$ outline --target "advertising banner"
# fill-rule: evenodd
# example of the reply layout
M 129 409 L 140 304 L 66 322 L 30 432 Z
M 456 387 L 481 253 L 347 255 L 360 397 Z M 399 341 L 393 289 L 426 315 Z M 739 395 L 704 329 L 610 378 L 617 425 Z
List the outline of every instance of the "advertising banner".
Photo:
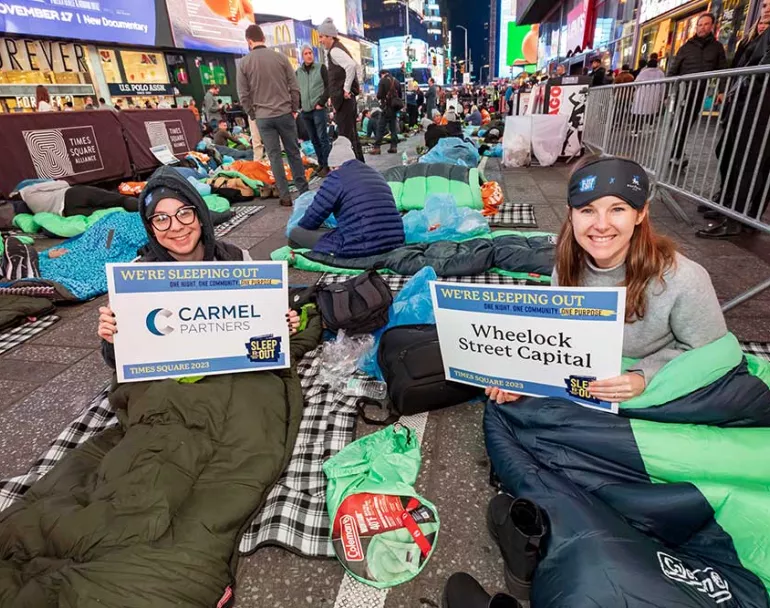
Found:
M 289 335 L 286 314 L 288 298 L 287 267 L 286 262 L 254 262 L 220 263 L 214 262 L 178 263 L 107 264 L 108 289 L 111 307 L 115 313 L 119 330 L 115 337 L 116 370 L 119 382 L 129 382 L 285 368 L 289 366 Z
M 643 23 L 676 8 L 677 8 L 686 4 L 691 0 L 641 0 L 640 15 L 640 23 Z
M 545 94 L 548 114 L 568 115 L 568 130 L 561 156 L 575 156 L 581 153 L 582 145 L 582 139 L 584 127 L 586 96 L 587 86 L 590 82 L 590 78 L 581 76 L 567 76 L 559 78 L 548 80 Z
M 5 114 L 0 116 L 0 125 L 3 135 L 4 148 L 3 162 L 0 166 L 0 191 L 8 195 L 23 179 L 33 178 L 64 179 L 73 184 L 127 177 L 132 174 L 120 124 L 115 113 L 102 111 L 87 112 L 33 113 Z
M 567 14 L 567 35 L 566 40 L 567 50 L 574 51 L 577 46 L 583 47 L 584 37 L 586 26 L 586 20 L 588 7 L 586 1 L 583 0 Z
M 0 4 L 0 30 L 7 33 L 45 36 L 55 38 L 78 39 L 89 41 L 100 41 L 122 44 L 155 45 L 156 24 L 154 0 L 11 0 Z
M 253 6 L 253 13 L 262 16 L 279 16 L 300 21 L 311 21 L 314 25 L 318 25 L 328 18 L 332 19 L 338 31 L 343 34 L 353 33 L 348 31 L 348 6 L 345 0 L 294 0 L 290 2 L 283 0 L 252 0 L 249 4 Z M 356 0 L 359 8 L 362 0 Z
M 433 282 L 431 288 L 443 362 L 447 379 L 480 387 L 492 386 L 523 395 L 565 398 L 586 406 L 617 413 L 617 405 L 594 399 L 586 389 L 591 381 L 620 376 L 621 369 L 625 307 L 625 288 L 595 288 L 497 287 Z
M 117 114 L 123 128 L 130 158 L 137 171 L 143 171 L 159 167 L 160 163 L 152 153 L 151 148 L 165 145 L 176 157 L 183 158 L 187 152 L 194 149 L 201 137 L 200 128 L 191 111 L 184 109 L 172 109 L 168 110 L 124 110 Z
M 347 28 L 347 34 L 362 37 L 366 36 L 363 24 L 363 17 L 362 0 L 345 0 L 345 4 Z
M 180 48 L 239 54 L 249 53 L 245 37 L 246 28 L 255 22 L 250 0 L 166 0 L 175 46 Z
M 379 40 L 381 69 L 396 69 L 401 67 L 401 62 L 405 63 L 407 59 L 405 47 L 405 36 L 384 38 Z
M 161 83 L 157 84 L 151 83 L 142 84 L 136 83 L 109 83 L 108 87 L 111 96 L 173 96 L 175 92 L 174 86 L 167 83 Z

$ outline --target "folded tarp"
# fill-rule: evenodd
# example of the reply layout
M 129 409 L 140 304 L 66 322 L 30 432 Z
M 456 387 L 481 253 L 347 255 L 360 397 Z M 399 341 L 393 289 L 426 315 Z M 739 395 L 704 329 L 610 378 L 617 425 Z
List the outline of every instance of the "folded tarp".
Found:
M 488 404 L 485 415 L 486 446 L 495 472 L 509 494 L 534 500 L 547 512 L 550 528 L 545 554 L 536 571 L 532 592 L 532 606 L 583 608 L 602 606 L 710 607 L 719 606 L 768 608 L 770 581 L 770 362 L 742 353 L 736 339 L 730 334 L 707 346 L 684 353 L 665 366 L 640 396 L 622 404 L 619 416 L 584 408 L 566 400 L 527 398 L 506 406 Z
M 484 209 L 481 191 L 482 178 L 477 168 L 463 167 L 445 163 L 430 163 L 394 167 L 385 171 L 384 176 L 391 188 L 399 211 L 422 209 L 428 196 L 434 194 L 452 194 L 460 207 L 468 207 L 479 210 Z
M 538 283 L 549 283 L 554 262 L 555 240 L 553 235 L 545 233 L 524 233 L 507 231 L 495 233 L 490 237 L 480 237 L 458 242 L 445 241 L 409 245 L 381 255 L 358 258 L 342 259 L 306 250 L 294 250 L 287 246 L 272 253 L 272 260 L 285 260 L 291 265 L 301 270 L 347 274 L 357 274 L 369 268 L 376 267 L 392 273 L 403 275 L 414 275 L 426 266 L 432 267 L 440 277 L 464 276 L 492 272 L 526 279 Z

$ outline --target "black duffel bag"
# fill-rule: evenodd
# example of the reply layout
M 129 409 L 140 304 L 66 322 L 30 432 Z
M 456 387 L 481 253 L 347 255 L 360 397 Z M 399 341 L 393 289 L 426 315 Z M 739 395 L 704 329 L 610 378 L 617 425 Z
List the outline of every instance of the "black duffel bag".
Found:
M 349 335 L 374 332 L 388 324 L 390 306 L 393 300 L 392 292 L 386 283 L 375 270 L 371 269 L 343 283 L 331 284 L 318 288 L 315 295 L 317 304 L 326 327 L 334 331 L 343 330 Z
M 481 389 L 463 384 L 446 381 L 436 325 L 422 324 L 398 326 L 386 330 L 381 337 L 378 353 L 378 361 L 388 387 L 388 391 L 391 402 L 392 416 L 407 416 L 440 409 L 470 401 L 482 395 Z

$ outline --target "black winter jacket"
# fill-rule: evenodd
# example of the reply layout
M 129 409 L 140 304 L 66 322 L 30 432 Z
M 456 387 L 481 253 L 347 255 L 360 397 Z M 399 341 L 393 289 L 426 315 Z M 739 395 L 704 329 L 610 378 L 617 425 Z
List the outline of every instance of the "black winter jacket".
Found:
M 667 76 L 680 76 L 724 69 L 728 68 L 726 55 L 723 45 L 716 40 L 712 34 L 702 39 L 696 36 L 689 39 L 681 48 L 668 67 Z

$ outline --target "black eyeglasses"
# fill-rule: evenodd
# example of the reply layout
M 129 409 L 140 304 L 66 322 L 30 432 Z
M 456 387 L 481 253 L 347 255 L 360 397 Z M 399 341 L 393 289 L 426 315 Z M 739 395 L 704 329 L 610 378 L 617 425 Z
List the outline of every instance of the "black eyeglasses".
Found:
M 159 213 L 150 216 L 149 221 L 153 228 L 162 232 L 168 231 L 171 227 L 173 218 L 175 218 L 183 225 L 190 225 L 194 223 L 197 217 L 197 212 L 195 207 L 189 206 L 179 208 L 174 214 Z

